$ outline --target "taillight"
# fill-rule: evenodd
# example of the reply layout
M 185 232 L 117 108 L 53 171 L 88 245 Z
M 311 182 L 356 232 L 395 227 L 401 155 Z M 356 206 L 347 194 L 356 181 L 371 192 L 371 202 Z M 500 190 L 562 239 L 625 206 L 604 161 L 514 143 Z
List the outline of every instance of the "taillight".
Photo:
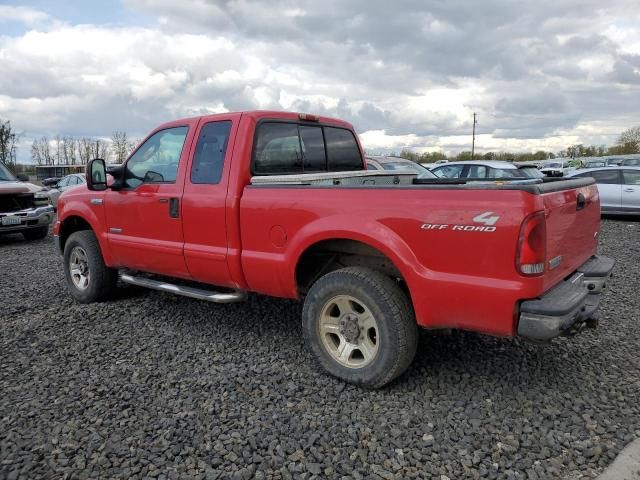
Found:
M 516 257 L 516 268 L 521 274 L 529 276 L 536 276 L 544 273 L 546 258 L 546 224 L 544 212 L 538 212 L 527 217 L 521 226 Z

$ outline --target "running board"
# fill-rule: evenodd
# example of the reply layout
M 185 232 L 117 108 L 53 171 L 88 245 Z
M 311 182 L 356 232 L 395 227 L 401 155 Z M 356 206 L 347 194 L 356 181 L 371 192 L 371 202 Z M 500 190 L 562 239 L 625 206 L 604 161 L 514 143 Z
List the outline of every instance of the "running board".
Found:
M 184 296 L 216 303 L 231 303 L 243 301 L 247 299 L 247 292 L 239 290 L 225 293 L 218 292 L 187 286 L 177 285 L 148 278 L 135 276 L 129 274 L 121 273 L 120 278 L 123 282 L 143 287 Z

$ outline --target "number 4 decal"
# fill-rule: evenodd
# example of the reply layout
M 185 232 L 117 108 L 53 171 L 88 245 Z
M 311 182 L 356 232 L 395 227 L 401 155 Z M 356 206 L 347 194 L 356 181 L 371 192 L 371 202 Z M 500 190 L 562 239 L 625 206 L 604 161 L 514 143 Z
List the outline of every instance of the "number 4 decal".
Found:
M 500 217 L 494 215 L 494 212 L 489 211 L 480 214 L 473 218 L 473 221 L 477 223 L 481 223 L 485 225 L 492 226 L 498 221 Z

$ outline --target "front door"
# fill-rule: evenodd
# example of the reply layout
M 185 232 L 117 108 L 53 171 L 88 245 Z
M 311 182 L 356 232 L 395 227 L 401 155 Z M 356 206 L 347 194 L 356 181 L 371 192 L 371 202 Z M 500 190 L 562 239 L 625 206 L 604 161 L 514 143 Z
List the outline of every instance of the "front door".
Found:
M 596 181 L 600 199 L 601 209 L 603 213 L 620 210 L 621 206 L 622 187 L 621 183 L 622 181 L 620 171 L 614 168 L 609 167 L 604 169 L 584 173 L 579 176 L 593 177 Z
M 191 161 L 185 181 L 183 208 L 184 253 L 188 270 L 194 280 L 220 286 L 234 287 L 228 267 L 228 241 L 227 214 L 232 214 L 238 210 L 226 206 L 231 160 L 235 135 L 239 118 L 238 114 L 230 114 L 228 118 L 217 115 L 209 121 L 205 116 L 200 122 L 191 156 Z
M 623 175 L 624 183 L 622 186 L 622 209 L 635 212 L 640 214 L 640 170 L 632 170 L 623 170 Z
M 181 207 L 184 178 L 184 168 L 178 167 L 187 163 L 188 147 L 194 125 L 188 122 L 157 131 L 147 138 L 128 160 L 124 168 L 123 187 L 119 190 L 108 190 L 104 198 L 108 238 L 115 264 L 138 270 L 185 278 L 190 277 L 184 260 Z

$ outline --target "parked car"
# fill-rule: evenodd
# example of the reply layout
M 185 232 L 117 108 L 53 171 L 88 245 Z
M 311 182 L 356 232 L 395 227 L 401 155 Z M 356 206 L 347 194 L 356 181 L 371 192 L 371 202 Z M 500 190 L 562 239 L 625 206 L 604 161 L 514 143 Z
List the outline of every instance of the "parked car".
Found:
M 607 157 L 606 160 L 608 166 L 621 166 L 624 160 L 623 158 L 613 157 Z
M 467 161 L 449 162 L 445 164 L 433 167 L 431 170 L 436 176 L 443 178 L 455 178 L 494 179 L 519 179 L 536 178 L 532 170 L 526 169 L 522 169 L 512 163 L 503 161 Z M 534 167 L 535 171 L 540 172 Z
M 542 163 L 540 170 L 545 176 L 554 177 L 563 177 L 565 170 L 568 166 L 563 159 L 557 160 L 546 161 Z
M 573 178 L 593 178 L 596 182 L 600 197 L 601 212 L 606 214 L 625 215 L 636 215 L 640 214 L 640 167 L 619 167 L 615 166 L 609 167 L 575 171 L 566 176 Z
M 435 165 L 444 164 L 442 163 L 446 163 L 449 161 L 446 159 L 441 159 L 436 161 L 435 160 L 434 165 Z
M 368 170 L 385 170 L 389 171 L 406 170 L 412 171 L 422 178 L 435 178 L 435 176 L 429 169 L 418 163 L 400 157 L 369 156 L 365 157 Z
M 48 233 L 49 226 L 53 218 L 53 208 L 49 205 L 48 196 L 42 187 L 20 180 L 10 172 L 6 166 L 0 162 L 0 234 L 9 233 L 21 233 L 25 239 L 32 240 L 44 238 Z
M 516 336 L 541 341 L 596 325 L 591 320 L 614 262 L 597 254 L 600 211 L 596 185 L 591 178 L 522 184 L 508 181 L 454 184 L 447 179 L 422 179 L 403 171 L 367 171 L 364 156 L 352 125 L 341 120 L 298 113 L 260 111 L 220 114 L 180 120 L 160 125 L 142 142 L 123 165 L 113 169 L 109 180 L 103 159 L 92 160 L 88 165 L 87 188 L 73 188 L 60 197 L 54 233 L 70 295 L 81 303 L 100 301 L 112 294 L 118 281 L 218 303 L 243 301 L 249 292 L 303 301 L 302 334 L 316 361 L 328 372 L 348 382 L 378 388 L 400 375 L 411 363 L 418 344 L 418 328 L 460 328 L 509 338 Z
M 622 161 L 621 166 L 640 166 L 640 158 L 627 158 Z
M 55 208 L 57 208 L 58 199 L 63 192 L 69 189 L 86 183 L 85 174 L 72 174 L 66 176 L 61 179 L 47 192 L 51 205 Z
M 46 187 L 51 187 L 58 183 L 61 179 L 61 177 L 52 177 L 48 178 L 45 178 L 45 179 L 41 181 L 42 185 Z
M 585 161 L 582 168 L 596 168 L 607 167 L 608 165 L 606 161 L 604 160 L 592 160 L 588 161 Z

